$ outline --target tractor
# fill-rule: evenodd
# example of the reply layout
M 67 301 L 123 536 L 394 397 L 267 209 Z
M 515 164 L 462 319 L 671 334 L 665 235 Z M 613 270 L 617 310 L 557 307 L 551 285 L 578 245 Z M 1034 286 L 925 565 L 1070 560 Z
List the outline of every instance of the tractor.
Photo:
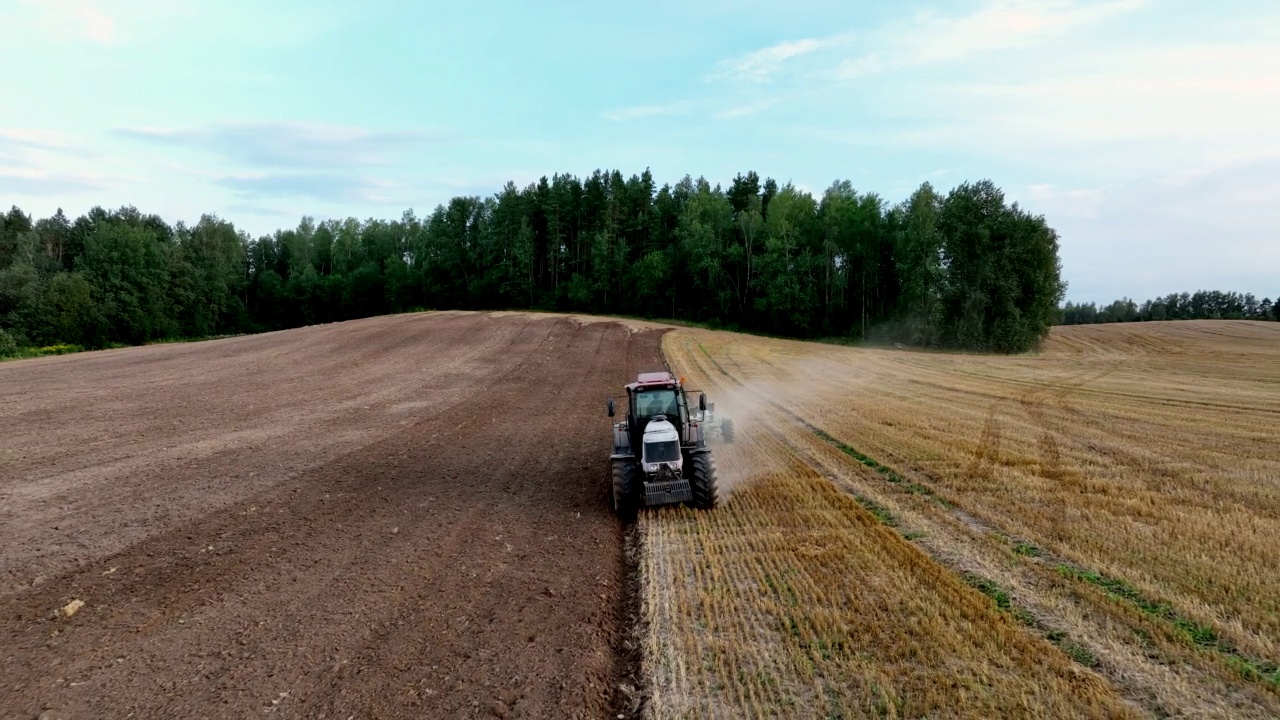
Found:
M 706 395 L 698 392 L 698 411 L 691 412 L 684 383 L 669 372 L 639 373 L 636 381 L 625 386 L 628 406 L 625 420 L 615 423 L 613 429 L 613 451 L 611 455 L 613 500 L 616 513 L 624 520 L 633 520 L 640 508 L 681 503 L 700 509 L 713 509 L 718 503 L 716 471 L 710 448 L 706 445 L 703 419 L 709 416 Z M 607 403 L 609 417 L 614 417 L 617 409 L 612 396 Z

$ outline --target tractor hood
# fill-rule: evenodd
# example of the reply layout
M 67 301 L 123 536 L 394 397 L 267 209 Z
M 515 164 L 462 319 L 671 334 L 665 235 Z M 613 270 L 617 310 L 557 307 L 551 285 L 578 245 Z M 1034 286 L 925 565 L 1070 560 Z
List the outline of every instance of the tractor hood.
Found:
M 662 416 L 657 416 L 647 424 L 643 435 L 642 466 L 646 474 L 656 473 L 665 466 L 679 475 L 682 468 L 682 459 L 679 433 L 673 425 Z

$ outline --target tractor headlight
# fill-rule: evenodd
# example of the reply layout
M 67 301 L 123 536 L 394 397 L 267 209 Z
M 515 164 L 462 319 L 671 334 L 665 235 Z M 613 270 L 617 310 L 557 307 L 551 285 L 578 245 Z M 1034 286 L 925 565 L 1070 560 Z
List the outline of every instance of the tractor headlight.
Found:
M 656 474 L 665 468 L 677 475 L 681 474 L 682 470 L 682 460 L 675 460 L 677 461 L 644 463 L 645 472 L 649 474 Z

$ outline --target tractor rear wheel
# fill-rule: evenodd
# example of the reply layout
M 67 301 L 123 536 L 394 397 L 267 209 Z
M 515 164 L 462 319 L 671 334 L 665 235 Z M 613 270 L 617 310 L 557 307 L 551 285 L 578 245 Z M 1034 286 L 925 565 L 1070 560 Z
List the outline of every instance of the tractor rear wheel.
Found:
M 619 459 L 612 462 L 612 483 L 614 507 L 616 515 L 626 523 L 634 520 L 638 512 L 640 504 L 642 487 L 637 464 L 632 460 Z
M 698 509 L 712 509 L 718 505 L 718 492 L 715 463 L 711 453 L 705 452 L 691 456 L 690 461 L 690 482 L 693 498 L 690 505 Z
M 722 435 L 723 439 L 726 443 L 733 444 L 735 437 L 735 431 L 732 419 L 726 417 L 722 422 Z

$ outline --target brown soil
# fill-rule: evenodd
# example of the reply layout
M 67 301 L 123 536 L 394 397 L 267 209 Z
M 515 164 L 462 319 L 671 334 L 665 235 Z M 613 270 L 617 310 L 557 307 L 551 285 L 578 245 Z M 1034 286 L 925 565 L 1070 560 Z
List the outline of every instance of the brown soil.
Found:
M 391 317 L 196 344 L 157 346 L 5 363 L 0 374 L 0 717 L 456 717 L 600 717 L 625 709 L 626 579 L 622 529 L 611 514 L 607 484 L 608 425 L 602 400 L 640 370 L 660 368 L 660 330 L 638 332 L 614 323 L 585 324 L 566 318 L 443 313 Z M 60 611 L 75 599 L 85 604 L 70 617 Z

